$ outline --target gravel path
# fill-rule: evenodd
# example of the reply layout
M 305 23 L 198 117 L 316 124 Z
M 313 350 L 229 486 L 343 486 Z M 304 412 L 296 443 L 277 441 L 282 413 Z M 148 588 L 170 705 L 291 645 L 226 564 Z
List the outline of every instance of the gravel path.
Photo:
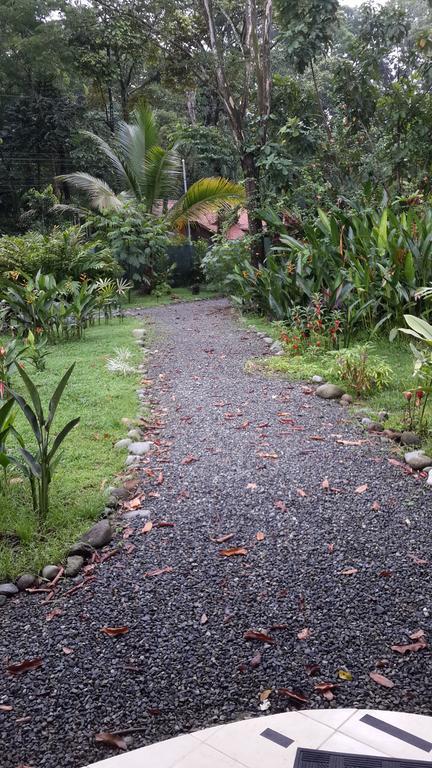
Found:
M 113 749 L 94 742 L 96 732 L 140 728 L 127 736 L 131 749 L 201 727 L 260 714 L 260 690 L 282 688 L 294 690 L 308 699 L 307 707 L 381 707 L 430 714 L 432 678 L 429 649 L 400 655 L 390 646 L 414 642 L 408 636 L 421 629 L 429 633 L 432 613 L 431 566 L 420 561 L 432 560 L 431 493 L 422 482 L 388 461 L 391 445 L 363 434 L 346 420 L 346 411 L 337 404 L 320 401 L 303 386 L 244 372 L 244 362 L 268 349 L 259 338 L 238 326 L 226 301 L 215 301 L 156 308 L 145 313 L 155 324 L 158 353 L 151 357 L 149 375 L 158 424 L 150 436 L 159 443 L 144 467 L 140 487 L 153 520 L 174 523 L 142 535 L 143 519 L 126 523 L 120 517 L 119 532 L 110 549 L 123 544 L 122 551 L 94 568 L 95 579 L 72 595 L 63 596 L 72 583 L 64 583 L 55 602 L 43 604 L 44 595 L 20 596 L 1 611 L 0 656 L 16 662 L 41 656 L 44 666 L 15 678 L 0 671 L 0 705 L 13 705 L 12 712 L 0 712 L 1 766 L 16 768 L 22 763 L 33 768 L 76 768 L 113 754 Z M 293 708 L 294 700 L 272 692 L 270 713 Z M 243 638 L 246 630 L 265 630 L 275 642 L 270 645 Z M 112 639 L 101 632 L 101 626 L 129 626 L 129 633 Z M 313 688 L 320 682 L 337 683 L 332 702 Z M 381 687 L 368 677 L 374 669 L 394 682 L 394 688 Z M 247 555 L 224 557 L 218 552 L 225 547 L 246 547 Z M 56 606 L 64 612 L 47 622 L 46 615 Z M 337 677 L 342 668 L 352 673 L 352 682 Z M 149 577 L 144 574 L 167 567 L 173 570 Z M 227 534 L 234 536 L 221 545 L 213 540 Z

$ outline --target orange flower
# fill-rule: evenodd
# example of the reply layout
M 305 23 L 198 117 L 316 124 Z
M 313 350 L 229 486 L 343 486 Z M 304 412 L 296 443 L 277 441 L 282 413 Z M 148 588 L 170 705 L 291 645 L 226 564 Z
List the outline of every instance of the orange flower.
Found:
M 408 391 L 405 391 L 403 394 L 406 400 L 409 401 L 411 400 L 412 396 L 412 392 Z

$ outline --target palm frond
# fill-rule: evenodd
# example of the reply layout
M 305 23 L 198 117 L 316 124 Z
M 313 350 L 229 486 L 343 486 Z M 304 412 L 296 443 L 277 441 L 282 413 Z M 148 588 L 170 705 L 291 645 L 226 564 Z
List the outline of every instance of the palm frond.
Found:
M 133 124 L 137 126 L 142 134 L 145 138 L 145 152 L 149 151 L 153 146 L 157 146 L 159 143 L 159 133 L 155 118 L 155 114 L 149 105 L 144 100 L 140 100 L 136 106 L 132 114 Z
M 77 190 L 85 193 L 89 200 L 90 206 L 101 212 L 109 210 L 120 210 L 124 204 L 109 186 L 107 183 L 102 180 L 83 172 L 74 172 L 76 173 L 66 174 L 57 178 L 68 183 Z
M 171 222 L 176 228 L 181 229 L 189 222 L 197 221 L 204 215 L 223 209 L 233 208 L 245 201 L 245 192 L 241 185 L 221 177 L 202 178 L 191 185 L 187 191 L 177 202 L 169 212 L 168 217 Z
M 161 198 L 165 199 L 175 194 L 178 190 L 179 182 L 181 174 L 181 160 L 175 148 L 165 150 L 158 146 L 154 146 L 147 152 L 144 164 L 145 188 L 144 192 L 146 200 L 147 209 L 151 211 L 156 201 Z
M 89 131 L 81 131 L 81 133 L 89 138 L 96 143 L 98 147 L 102 152 L 110 161 L 120 180 L 124 183 L 127 181 L 127 176 L 125 167 L 121 159 L 107 142 L 97 135 Z
M 145 154 L 145 140 L 137 126 L 121 121 L 118 126 L 115 140 L 121 156 L 128 186 L 133 192 L 136 199 L 140 200 L 142 196 L 142 187 L 144 182 L 143 169 Z

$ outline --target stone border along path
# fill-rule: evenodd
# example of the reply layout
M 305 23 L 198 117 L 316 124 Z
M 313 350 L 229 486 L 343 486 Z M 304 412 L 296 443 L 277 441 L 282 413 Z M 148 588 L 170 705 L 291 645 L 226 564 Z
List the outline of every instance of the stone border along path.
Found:
M 149 360 L 148 391 L 155 415 L 143 438 L 155 444 L 140 460 L 140 477 L 125 479 L 130 498 L 122 503 L 114 539 L 74 582 L 61 578 L 49 603 L 44 593 L 12 597 L 0 612 L 0 726 L 3 767 L 76 768 L 115 754 L 117 749 L 94 740 L 99 732 L 121 733 L 129 749 L 208 726 L 303 705 L 308 709 L 343 707 L 382 708 L 430 714 L 431 660 L 426 640 L 431 628 L 431 495 L 425 483 L 398 460 L 392 443 L 361 431 L 339 404 L 315 398 L 311 387 L 244 371 L 246 360 L 268 352 L 268 345 L 237 323 L 226 300 L 212 300 L 146 310 L 143 317 L 155 323 L 157 344 Z M 26 674 L 6 667 L 33 660 Z

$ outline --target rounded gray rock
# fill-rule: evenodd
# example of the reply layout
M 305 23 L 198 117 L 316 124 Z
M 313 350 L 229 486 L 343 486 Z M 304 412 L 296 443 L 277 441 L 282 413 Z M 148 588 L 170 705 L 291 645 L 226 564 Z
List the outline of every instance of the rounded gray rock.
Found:
M 344 395 L 344 391 L 338 386 L 330 383 L 324 383 L 317 387 L 315 394 L 320 397 L 324 399 L 340 399 Z
M 111 541 L 113 534 L 111 526 L 107 519 L 102 519 L 95 524 L 89 531 L 82 536 L 81 540 L 96 549 L 103 547 Z
M 77 575 L 81 569 L 84 563 L 84 558 L 78 555 L 74 555 L 67 558 L 66 566 L 65 571 L 65 576 L 72 577 Z
M 25 573 L 18 577 L 16 581 L 16 585 L 20 591 L 27 589 L 33 586 L 36 580 L 36 578 L 33 574 Z
M 54 579 L 57 575 L 58 574 L 60 569 L 58 566 L 54 565 L 47 565 L 43 568 L 42 573 L 42 577 L 50 581 Z
M 418 471 L 422 470 L 428 466 L 432 464 L 432 458 L 428 456 L 421 450 L 417 450 L 406 453 L 404 457 L 405 461 L 409 466 Z
M 324 382 L 324 378 L 318 375 L 314 375 L 311 380 L 312 382 L 313 383 L 320 384 Z
M 7 597 L 4 595 L 0 595 L 0 608 L 4 605 L 5 605 L 7 601 Z
M 141 456 L 147 453 L 151 450 L 153 443 L 149 441 L 142 442 L 133 442 L 128 446 L 129 453 L 135 456 Z
M 82 541 L 79 541 L 72 545 L 68 553 L 68 556 L 73 556 L 77 555 L 82 557 L 86 559 L 90 558 L 94 551 L 94 547 L 90 544 Z
M 140 430 L 136 429 L 132 429 L 128 431 L 128 438 L 129 438 L 134 441 L 140 441 L 142 434 Z
M 380 411 L 377 415 L 377 419 L 382 422 L 387 421 L 389 418 L 389 413 L 386 411 Z
M 400 440 L 403 445 L 412 446 L 417 446 L 421 445 L 421 440 L 419 436 L 415 433 L 410 431 L 403 431 Z
M 19 592 L 18 588 L 15 584 L 11 583 L 2 583 L 4 584 L 0 584 L 0 595 L 2 595 L 6 597 L 11 597 Z
M 353 400 L 352 396 L 347 393 L 346 393 L 342 395 L 341 399 L 341 403 L 348 405 L 350 405 L 353 401 Z
M 124 438 L 119 440 L 114 444 L 114 448 L 117 450 L 122 450 L 127 449 L 130 445 L 132 441 L 130 438 Z

